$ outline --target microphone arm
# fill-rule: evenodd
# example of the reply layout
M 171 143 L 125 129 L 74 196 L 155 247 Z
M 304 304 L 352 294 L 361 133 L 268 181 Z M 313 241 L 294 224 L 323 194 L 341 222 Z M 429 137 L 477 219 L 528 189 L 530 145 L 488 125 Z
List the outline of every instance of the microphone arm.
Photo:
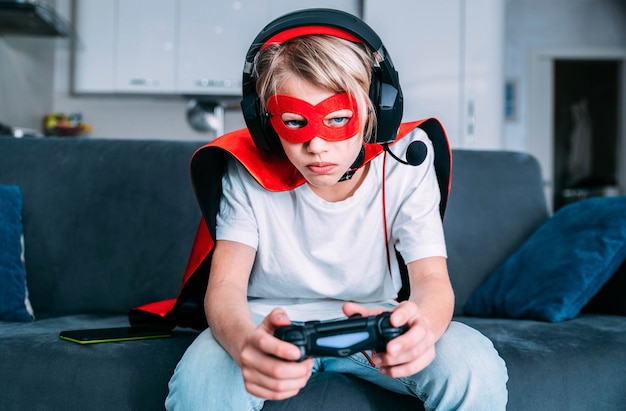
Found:
M 408 159 L 406 161 L 398 157 L 391 151 L 389 147 L 389 143 L 384 143 L 382 144 L 384 151 L 390 154 L 392 158 L 402 164 L 406 165 L 417 166 L 421 165 L 424 161 L 427 155 L 427 149 L 426 144 L 421 141 L 412 141 L 409 145 L 406 151 L 405 157 Z

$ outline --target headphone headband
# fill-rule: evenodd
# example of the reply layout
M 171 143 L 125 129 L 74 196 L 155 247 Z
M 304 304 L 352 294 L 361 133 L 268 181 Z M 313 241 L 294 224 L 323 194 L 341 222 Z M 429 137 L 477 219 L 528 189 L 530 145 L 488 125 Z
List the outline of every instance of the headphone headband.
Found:
M 260 109 L 260 100 L 256 90 L 256 80 L 253 76 L 253 69 L 255 58 L 259 51 L 270 43 L 283 42 L 302 35 L 319 34 L 327 34 L 364 44 L 374 54 L 379 66 L 373 68 L 369 94 L 376 112 L 377 119 L 376 142 L 381 144 L 394 141 L 401 121 L 403 106 L 403 98 L 397 72 L 382 42 L 376 33 L 360 19 L 346 12 L 330 9 L 307 9 L 289 13 L 270 22 L 255 38 L 247 53 L 243 73 L 243 85 L 241 106 L 245 121 L 257 147 L 266 150 L 276 150 L 281 146 L 278 137 Z
M 350 41 L 360 43 L 361 40 L 345 31 L 330 26 L 316 25 L 295 27 L 278 33 L 266 41 L 259 49 L 262 50 L 271 44 L 282 43 L 297 37 L 316 34 L 328 35 L 344 39 Z

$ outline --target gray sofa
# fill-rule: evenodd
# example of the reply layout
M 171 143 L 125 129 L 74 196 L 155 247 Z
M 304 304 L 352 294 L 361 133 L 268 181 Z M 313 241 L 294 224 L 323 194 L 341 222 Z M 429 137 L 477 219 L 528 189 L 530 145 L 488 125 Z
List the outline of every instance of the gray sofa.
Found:
M 28 289 L 37 320 L 25 323 L 0 322 L 0 410 L 162 410 L 168 381 L 181 355 L 197 334 L 191 330 L 176 330 L 173 338 L 82 346 L 58 338 L 61 330 L 128 325 L 127 310 L 144 303 L 176 297 L 200 216 L 189 179 L 189 161 L 199 142 L 129 141 L 98 139 L 17 139 L 5 137 L 0 138 L 0 184 L 19 184 L 24 199 L 23 218 Z M 445 224 L 449 253 L 449 268 L 457 298 L 457 318 L 490 336 L 509 368 L 509 410 L 617 410 L 626 407 L 626 316 L 586 313 L 560 324 L 526 320 L 463 317 L 462 309 L 472 291 L 548 218 L 539 169 L 535 159 L 520 153 L 457 150 L 453 154 L 453 182 Z M 420 409 L 419 400 L 387 393 L 351 377 L 326 373 L 314 375 L 310 383 L 297 397 L 281 402 L 267 402 L 265 410 L 389 410 Z

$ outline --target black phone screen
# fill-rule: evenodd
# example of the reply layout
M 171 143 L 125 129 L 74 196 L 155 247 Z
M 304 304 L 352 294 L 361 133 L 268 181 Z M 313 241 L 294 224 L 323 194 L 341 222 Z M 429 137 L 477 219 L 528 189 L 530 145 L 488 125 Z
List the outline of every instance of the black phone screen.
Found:
M 63 331 L 59 335 L 61 339 L 81 344 L 88 344 L 109 342 L 128 341 L 171 337 L 172 332 L 141 327 L 119 327 L 117 328 L 112 328 L 90 329 Z

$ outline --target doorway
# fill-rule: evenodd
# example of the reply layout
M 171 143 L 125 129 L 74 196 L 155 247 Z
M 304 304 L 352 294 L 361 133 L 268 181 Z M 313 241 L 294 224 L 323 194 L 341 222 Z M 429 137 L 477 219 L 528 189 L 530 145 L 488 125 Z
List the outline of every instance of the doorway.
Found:
M 555 59 L 553 65 L 554 101 L 552 113 L 554 117 L 553 188 L 553 204 L 555 210 L 569 203 L 589 197 L 615 195 L 619 192 L 618 171 L 618 115 L 621 64 L 620 60 L 585 60 Z
M 616 187 L 607 188 L 606 193 L 599 193 L 610 195 L 614 189 L 623 195 L 626 191 L 626 48 L 575 48 L 538 50 L 532 53 L 530 58 L 528 94 L 526 103 L 527 115 L 527 151 L 537 158 L 542 170 L 545 192 L 549 208 L 552 211 L 566 203 L 595 193 L 585 192 L 584 189 L 566 192 L 564 197 L 563 191 L 569 188 L 576 189 L 577 185 L 588 184 L 593 178 L 586 182 L 578 181 L 564 173 L 564 165 L 568 161 L 570 147 L 581 149 L 580 145 L 573 146 L 569 143 L 573 129 L 567 117 L 567 111 L 571 111 L 574 104 L 579 103 L 589 109 L 589 99 L 584 103 L 584 91 L 587 87 L 580 84 L 592 83 L 591 89 L 597 91 L 607 87 L 595 82 L 603 79 L 608 72 L 616 71 L 617 80 L 609 87 L 616 95 L 612 109 L 606 108 L 599 111 L 601 116 L 606 116 L 610 112 L 616 118 L 608 129 L 615 127 L 616 132 L 602 130 L 600 139 L 610 134 L 614 135 L 615 142 L 611 141 L 612 137 L 607 137 L 602 144 L 596 144 L 586 150 L 590 156 L 586 159 L 594 162 L 600 171 L 592 170 L 590 177 L 600 174 L 603 180 L 607 175 L 615 179 Z M 558 82 L 567 83 L 568 87 L 556 87 L 558 75 Z M 592 143 L 598 133 L 593 130 Z M 595 98 L 596 103 L 604 101 L 606 97 L 601 99 Z M 556 127 L 557 119 L 565 122 Z M 595 120 L 596 126 L 606 121 Z M 613 150 L 613 154 L 606 154 L 606 150 Z M 598 181 L 594 181 L 594 189 L 597 189 Z M 604 156 L 614 160 L 604 161 Z M 557 92 L 560 101 L 557 106 Z M 586 70 L 590 70 L 590 74 L 585 74 Z

